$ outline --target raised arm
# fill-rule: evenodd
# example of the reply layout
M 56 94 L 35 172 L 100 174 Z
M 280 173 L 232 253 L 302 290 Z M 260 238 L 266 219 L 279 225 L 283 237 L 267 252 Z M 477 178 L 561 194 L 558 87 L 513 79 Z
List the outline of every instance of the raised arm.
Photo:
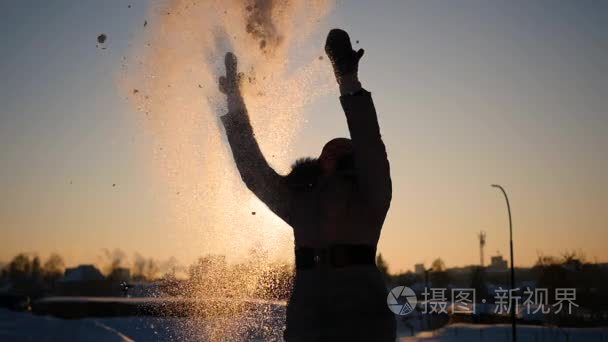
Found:
M 388 210 L 392 196 L 392 185 L 390 175 L 390 169 L 385 147 L 381 137 L 376 111 L 372 100 L 371 93 L 362 88 L 357 76 L 359 59 L 364 55 L 364 50 L 353 51 L 348 33 L 337 28 L 329 32 L 325 48 L 329 58 L 332 63 L 341 94 L 340 100 L 346 116 L 353 146 L 353 150 L 355 165 L 359 186 L 369 200 L 370 208 L 384 215 Z
M 226 77 L 220 77 L 219 81 L 220 91 L 227 95 L 228 113 L 221 117 L 237 168 L 243 181 L 250 190 L 277 215 L 289 224 L 288 210 L 289 206 L 288 189 L 285 178 L 275 172 L 265 159 L 254 136 L 254 134 L 244 102 L 239 89 L 239 80 L 240 76 L 237 72 L 237 60 L 233 53 L 227 53 L 225 58 L 226 64 Z
M 341 95 L 340 100 L 346 116 L 353 146 L 355 166 L 359 184 L 370 200 L 370 204 L 379 211 L 388 211 L 392 195 L 392 188 L 390 174 L 390 169 L 385 146 L 381 138 L 377 117 L 371 95 L 368 91 L 362 89 L 353 95 Z

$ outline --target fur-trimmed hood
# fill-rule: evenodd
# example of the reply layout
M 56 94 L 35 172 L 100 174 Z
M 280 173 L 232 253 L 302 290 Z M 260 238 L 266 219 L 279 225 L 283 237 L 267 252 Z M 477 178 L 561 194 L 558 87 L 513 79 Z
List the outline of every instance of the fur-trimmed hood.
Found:
M 321 169 L 319 160 L 316 158 L 305 157 L 307 158 L 302 158 L 295 161 L 290 172 L 286 177 L 289 185 L 294 189 L 299 189 L 303 190 L 307 188 L 312 188 L 317 184 L 321 175 Z

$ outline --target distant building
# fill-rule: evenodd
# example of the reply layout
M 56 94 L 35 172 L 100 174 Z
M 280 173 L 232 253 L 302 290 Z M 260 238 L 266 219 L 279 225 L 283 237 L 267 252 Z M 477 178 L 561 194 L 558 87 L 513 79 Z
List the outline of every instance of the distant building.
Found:
M 80 265 L 73 268 L 68 268 L 65 270 L 64 277 L 57 282 L 56 287 L 53 294 L 60 296 L 122 296 L 122 288 L 120 284 L 123 280 L 106 277 L 93 265 Z M 119 268 L 112 273 L 121 278 L 129 277 L 129 270 Z
M 96 281 L 105 280 L 105 278 L 99 270 L 95 266 L 91 265 L 80 265 L 73 268 L 66 268 L 64 275 L 64 277 L 59 281 L 64 282 L 75 282 L 92 281 Z
M 507 261 L 503 259 L 502 255 L 491 256 L 491 262 L 489 266 L 488 267 L 488 271 L 497 272 L 507 271 L 508 269 L 508 265 Z
M 425 271 L 425 269 L 424 264 L 420 263 L 419 264 L 415 264 L 415 273 L 419 275 L 424 275 Z

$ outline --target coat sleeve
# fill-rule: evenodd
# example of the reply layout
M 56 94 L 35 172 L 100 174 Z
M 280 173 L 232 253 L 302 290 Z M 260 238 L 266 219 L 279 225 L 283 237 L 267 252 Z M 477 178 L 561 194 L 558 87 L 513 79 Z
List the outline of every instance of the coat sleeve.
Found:
M 287 223 L 289 223 L 288 211 L 289 205 L 289 193 L 286 178 L 276 173 L 268 163 L 264 157 L 255 138 L 253 130 L 248 116 L 246 110 L 241 110 L 235 112 L 229 113 L 221 117 L 237 168 L 243 181 L 250 190 L 272 211 Z
M 385 215 L 388 210 L 392 196 L 392 185 L 390 175 L 390 169 L 385 146 L 382 140 L 376 112 L 370 92 L 363 89 L 354 94 L 341 96 L 340 100 L 346 116 L 353 146 L 355 166 L 359 185 L 369 202 L 370 207 L 380 214 Z

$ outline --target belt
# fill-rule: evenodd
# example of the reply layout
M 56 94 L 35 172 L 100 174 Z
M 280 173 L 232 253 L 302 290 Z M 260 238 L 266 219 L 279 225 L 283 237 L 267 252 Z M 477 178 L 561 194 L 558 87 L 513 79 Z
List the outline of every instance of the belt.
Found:
M 296 247 L 295 252 L 295 257 L 296 269 L 313 269 L 324 265 L 339 268 L 357 265 L 375 265 L 375 260 L 376 248 L 368 245 L 341 244 L 337 244 L 324 248 Z

